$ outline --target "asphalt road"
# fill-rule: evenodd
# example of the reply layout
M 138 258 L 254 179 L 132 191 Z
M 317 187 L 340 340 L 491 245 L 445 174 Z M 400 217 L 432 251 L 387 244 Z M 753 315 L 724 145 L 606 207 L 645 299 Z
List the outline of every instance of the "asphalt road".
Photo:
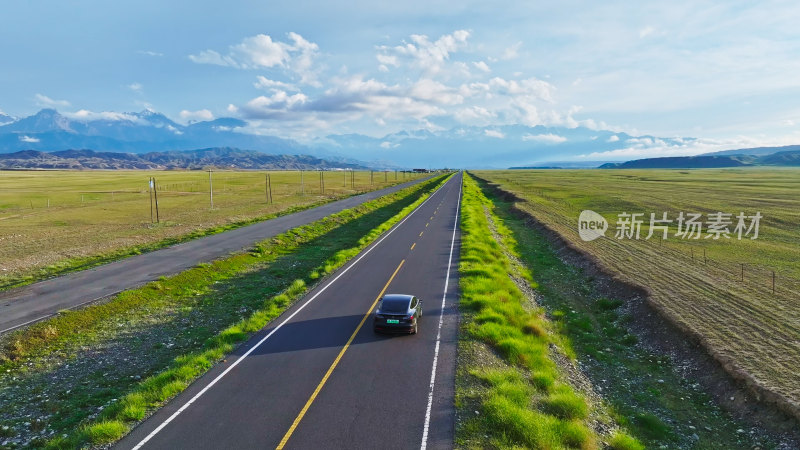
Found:
M 299 301 L 272 323 L 116 444 L 118 448 L 174 449 L 178 448 L 209 449 L 229 448 L 364 449 L 452 448 L 454 433 L 454 379 L 457 336 L 457 261 L 460 245 L 457 221 L 460 204 L 461 174 L 456 175 L 404 220 Z M 370 314 L 380 293 L 411 293 L 422 299 L 424 312 L 417 335 L 393 336 L 377 335 L 372 331 Z
M 204 262 L 211 261 L 248 248 L 259 242 L 296 227 L 310 223 L 330 215 L 423 181 L 415 180 L 406 183 L 336 201 L 313 208 L 217 234 L 197 239 L 155 251 L 131 257 L 83 271 L 73 273 L 0 293 L 0 334 L 52 316 L 61 310 L 75 308 L 155 280 L 162 276 L 173 275 Z

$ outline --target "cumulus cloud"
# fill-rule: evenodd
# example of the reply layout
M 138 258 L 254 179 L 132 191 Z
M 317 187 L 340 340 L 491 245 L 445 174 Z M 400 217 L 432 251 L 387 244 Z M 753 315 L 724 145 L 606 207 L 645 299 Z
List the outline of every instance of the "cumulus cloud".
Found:
M 474 67 L 475 67 L 481 71 L 487 73 L 491 71 L 491 70 L 487 64 L 483 61 L 477 61 L 479 62 L 474 62 L 472 63 Z
M 40 139 L 34 137 L 26 136 L 28 135 L 23 135 L 18 137 L 21 142 L 30 143 L 36 143 L 40 142 Z
M 37 105 L 41 107 L 47 108 L 70 107 L 70 102 L 66 100 L 55 100 L 43 94 L 37 93 L 35 96 L 35 101 Z
M 253 86 L 259 89 L 270 90 L 280 90 L 297 91 L 299 90 L 296 86 L 292 84 L 274 80 L 266 78 L 266 77 L 259 75 L 256 81 Z
M 304 94 L 300 93 L 289 95 L 287 92 L 278 90 L 270 96 L 260 96 L 251 100 L 245 105 L 236 109 L 248 118 L 255 119 L 301 119 L 292 113 L 299 110 L 309 100 Z
M 465 30 L 458 30 L 450 34 L 443 35 L 433 42 L 427 35 L 410 35 L 410 42 L 404 40 L 401 45 L 391 46 L 378 46 L 379 55 L 377 60 L 386 67 L 390 65 L 401 66 L 400 59 L 408 60 L 413 67 L 421 69 L 429 74 L 436 74 L 443 69 L 451 54 L 467 47 L 467 43 L 470 33 Z
M 380 144 L 380 147 L 386 149 L 395 148 L 399 146 L 401 144 L 396 143 L 392 143 L 387 141 L 385 141 Z
M 615 135 L 611 135 L 607 140 L 608 143 L 618 142 L 620 140 L 619 136 Z
M 137 82 L 133 82 L 135 83 L 132 83 L 127 86 L 128 88 L 129 89 L 135 92 L 141 92 L 143 88 L 143 85 Z
M 244 38 L 240 43 L 229 46 L 226 52 L 209 49 L 187 56 L 192 61 L 199 64 L 207 64 L 231 67 L 239 69 L 257 69 L 281 67 L 299 76 L 301 82 L 312 85 L 319 85 L 313 68 L 314 60 L 319 50 L 318 45 L 305 39 L 299 33 L 291 32 L 287 34 L 290 42 L 274 41 L 270 35 L 262 34 Z
M 562 143 L 567 141 L 567 138 L 562 136 L 550 133 L 545 134 L 539 134 L 535 135 L 531 134 L 527 134 L 522 136 L 522 141 L 531 141 L 543 143 L 548 144 L 557 144 Z
M 206 109 L 202 109 L 197 111 L 181 110 L 179 114 L 181 120 L 185 123 L 189 123 L 201 121 L 209 121 L 214 119 L 214 115 L 210 110 Z
M 499 139 L 505 138 L 505 134 L 498 130 L 489 129 L 485 129 L 484 132 L 485 136 L 490 137 L 497 138 L 501 138 Z

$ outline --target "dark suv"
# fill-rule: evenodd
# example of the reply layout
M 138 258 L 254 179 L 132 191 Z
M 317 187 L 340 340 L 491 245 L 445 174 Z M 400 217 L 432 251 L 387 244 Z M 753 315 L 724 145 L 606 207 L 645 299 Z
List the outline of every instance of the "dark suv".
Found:
M 418 330 L 418 320 L 422 315 L 422 302 L 416 297 L 411 295 L 395 294 L 388 294 L 383 296 L 374 314 L 373 328 L 375 332 L 404 332 L 412 334 L 416 334 Z

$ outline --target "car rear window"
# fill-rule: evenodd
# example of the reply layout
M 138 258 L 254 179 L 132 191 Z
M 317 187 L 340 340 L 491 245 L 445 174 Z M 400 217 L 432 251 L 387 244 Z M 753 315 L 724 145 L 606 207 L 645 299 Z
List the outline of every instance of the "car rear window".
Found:
M 407 312 L 409 305 L 409 299 L 383 299 L 380 310 L 383 312 L 391 313 L 394 312 L 403 313 Z

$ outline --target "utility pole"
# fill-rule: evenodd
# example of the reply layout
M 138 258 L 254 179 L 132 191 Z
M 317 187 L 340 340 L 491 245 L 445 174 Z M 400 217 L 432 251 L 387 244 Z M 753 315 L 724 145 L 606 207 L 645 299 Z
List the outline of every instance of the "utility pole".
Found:
M 156 222 L 160 224 L 159 209 L 159 208 L 157 196 L 157 184 L 155 179 L 154 176 L 152 180 L 153 184 L 153 189 L 155 200 L 156 218 Z
M 373 184 L 373 172 L 374 171 L 370 170 L 370 186 L 374 185 Z
M 210 196 L 210 209 L 214 210 L 213 209 L 213 190 L 212 175 L 212 171 L 210 168 L 208 172 L 209 174 Z
M 269 179 L 269 174 L 267 174 L 267 180 L 266 184 L 267 188 L 267 200 L 271 206 L 272 202 L 272 180 Z
M 322 169 L 320 172 L 321 191 L 322 195 L 326 194 L 325 193 L 325 192 L 324 171 Z
M 151 223 L 152 225 L 153 221 L 153 188 L 154 184 L 153 179 L 154 178 L 150 177 L 148 186 L 149 186 L 150 209 Z
M 301 168 L 300 172 L 301 180 L 301 195 L 305 196 L 304 187 L 303 171 Z

